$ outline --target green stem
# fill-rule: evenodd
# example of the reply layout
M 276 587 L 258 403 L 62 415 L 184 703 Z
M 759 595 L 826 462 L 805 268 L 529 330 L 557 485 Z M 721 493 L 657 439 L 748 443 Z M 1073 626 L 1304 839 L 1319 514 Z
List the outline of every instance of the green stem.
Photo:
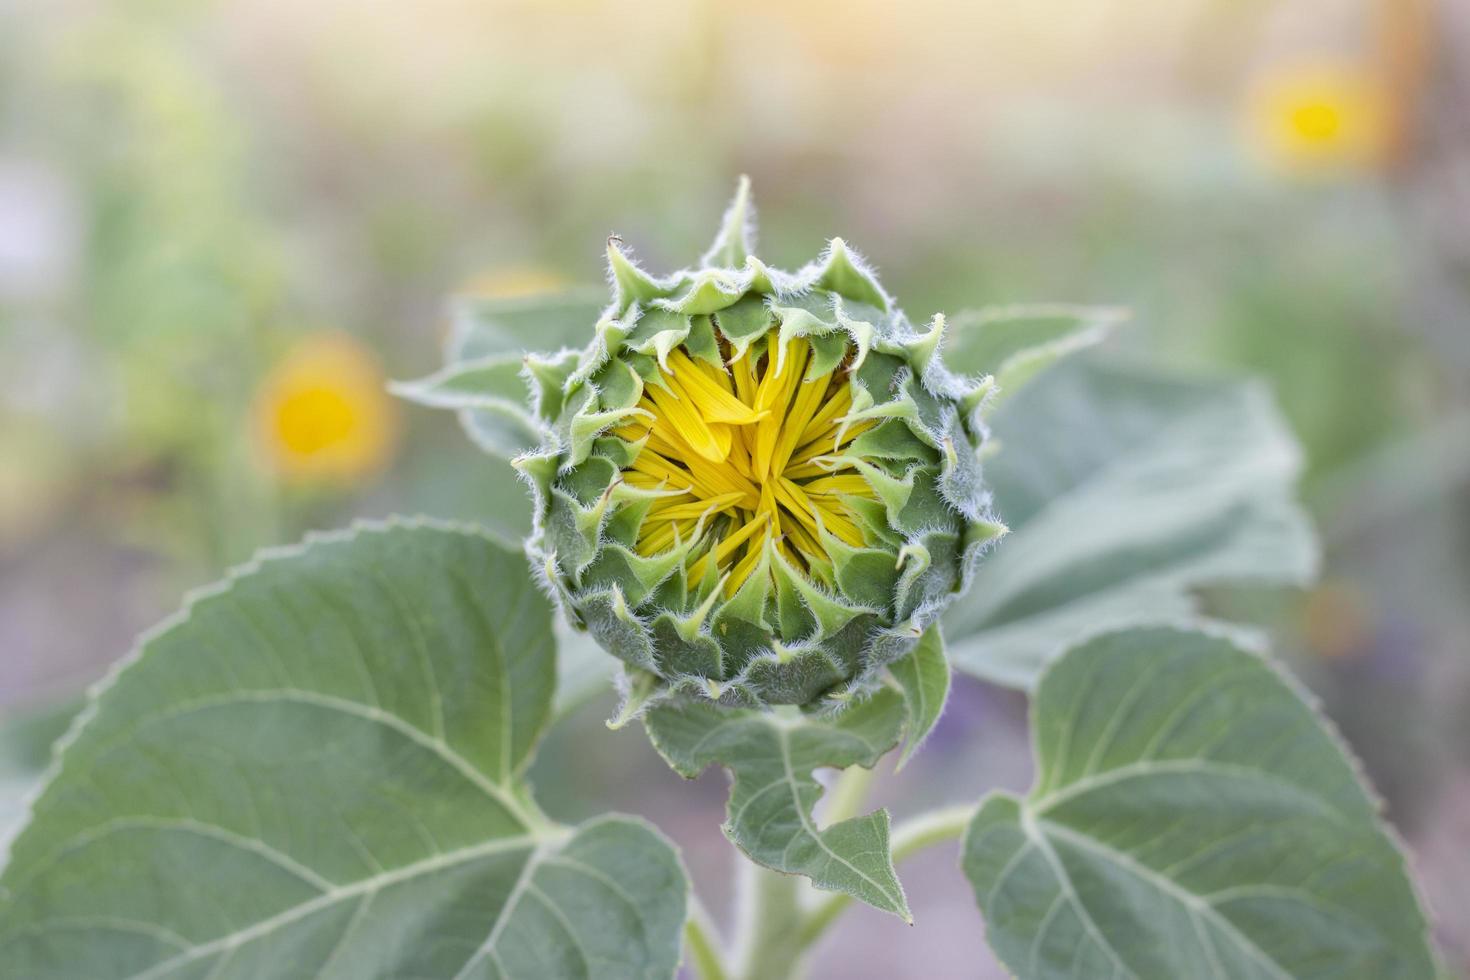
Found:
M 701 980 L 728 980 L 723 951 L 713 922 L 707 911 L 695 896 L 691 895 L 689 914 L 685 927 L 685 938 L 695 976 Z
M 892 853 L 895 864 L 931 846 L 961 837 L 975 813 L 975 807 L 971 805 L 960 805 L 927 812 L 895 826 L 892 837 Z M 851 897 L 845 894 L 835 893 L 826 895 L 804 918 L 800 925 L 798 936 L 801 949 L 806 949 L 816 942 L 835 921 L 851 902 Z
M 975 804 L 961 804 L 932 811 L 907 820 L 896 827 L 892 837 L 893 855 L 895 862 L 899 862 L 933 845 L 960 838 L 964 833 L 976 811 Z
M 737 949 L 731 970 L 726 971 L 706 915 L 697 909 L 685 929 L 691 962 L 701 980 L 726 980 L 732 976 L 741 980 L 796 980 L 805 974 L 805 945 L 800 931 L 807 915 L 805 899 L 812 890 L 802 877 L 770 871 L 747 860 L 739 860 L 737 874 Z M 823 816 L 826 826 L 840 822 L 860 813 L 874 778 L 874 771 L 854 765 L 843 771 L 827 795 Z
M 739 937 L 735 976 L 744 980 L 796 980 L 804 975 L 804 947 L 800 935 L 803 913 L 801 902 L 803 879 L 769 870 L 742 858 L 739 862 Z
M 829 793 L 823 815 L 823 823 L 827 826 L 841 822 L 859 814 L 862 809 L 876 775 L 874 770 L 854 765 L 842 771 Z

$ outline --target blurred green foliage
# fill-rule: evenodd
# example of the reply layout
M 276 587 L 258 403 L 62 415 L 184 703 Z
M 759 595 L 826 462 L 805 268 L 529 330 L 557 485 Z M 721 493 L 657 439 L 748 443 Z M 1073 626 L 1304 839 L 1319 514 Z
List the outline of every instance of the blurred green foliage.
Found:
M 528 526 L 520 489 L 506 468 L 467 449 L 450 418 L 406 409 L 398 457 L 388 470 L 350 484 L 289 484 L 261 467 L 250 446 L 251 401 L 293 341 L 318 330 L 347 330 L 377 353 L 390 377 L 419 377 L 440 364 L 446 295 L 514 266 L 596 285 L 605 235 L 616 231 L 655 271 L 699 250 L 737 172 L 753 176 L 777 264 L 793 265 L 836 233 L 865 252 L 915 320 L 978 305 L 1049 301 L 1128 306 L 1134 317 L 1113 345 L 1184 366 L 1265 373 L 1307 450 L 1307 500 L 1325 526 L 1328 577 L 1370 597 L 1350 638 L 1323 650 L 1309 597 L 1252 606 L 1281 636 L 1375 768 L 1395 767 L 1389 802 L 1433 818 L 1435 781 L 1465 756 L 1449 747 L 1470 692 L 1465 652 L 1467 513 L 1464 468 L 1430 468 L 1402 454 L 1470 405 L 1465 316 L 1470 297 L 1463 194 L 1449 177 L 1470 162 L 1470 140 L 1454 125 L 1465 104 L 1452 33 L 1433 24 L 1464 13 L 1465 0 L 1223 3 L 1209 0 L 1020 4 L 861 0 L 842 9 L 777 2 L 612 5 L 590 0 L 294 4 L 278 0 L 59 0 L 0 9 L 0 648 L 0 704 L 93 676 L 181 591 L 268 545 L 369 512 L 416 511 L 482 520 L 512 537 Z M 1401 134 L 1392 158 L 1325 174 L 1265 168 L 1242 123 L 1253 84 L 1267 69 L 1328 56 L 1380 76 Z M 1435 459 L 1467 450 L 1441 439 Z M 1423 737 L 1399 738 L 1409 716 Z

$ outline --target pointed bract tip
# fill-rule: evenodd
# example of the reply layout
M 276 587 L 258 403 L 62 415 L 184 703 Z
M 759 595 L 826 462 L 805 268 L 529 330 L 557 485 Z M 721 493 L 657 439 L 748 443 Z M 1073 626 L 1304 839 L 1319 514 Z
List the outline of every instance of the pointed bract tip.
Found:
M 884 313 L 889 313 L 891 306 L 890 300 L 863 259 L 853 251 L 841 237 L 833 237 L 820 261 L 821 272 L 816 284 L 850 300 L 869 305 Z
M 629 255 L 620 236 L 612 235 L 607 238 L 606 253 L 610 274 L 615 282 L 634 271 L 636 267 Z
M 622 313 L 634 302 L 645 302 L 664 294 L 657 282 L 636 264 L 629 255 L 621 238 L 612 234 L 607 241 L 608 277 L 615 292 L 618 315 Z
M 968 416 L 972 416 L 984 406 L 997 389 L 993 375 L 986 375 L 977 382 L 973 388 L 960 399 L 961 410 Z
M 714 240 L 700 261 L 703 266 L 739 269 L 745 265 L 753 250 L 755 225 L 753 208 L 751 201 L 749 176 L 742 174 L 738 179 L 735 193 L 722 218 L 720 227 Z
M 935 313 L 928 330 L 904 344 L 916 369 L 921 375 L 925 374 L 941 348 L 946 328 L 946 319 L 942 313 Z

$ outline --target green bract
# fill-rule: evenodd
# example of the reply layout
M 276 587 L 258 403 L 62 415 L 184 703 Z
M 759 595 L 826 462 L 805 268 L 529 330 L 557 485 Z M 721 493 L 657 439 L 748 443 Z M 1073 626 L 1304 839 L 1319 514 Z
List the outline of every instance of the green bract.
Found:
M 743 182 L 718 238 L 699 268 L 656 279 L 635 265 L 615 238 L 608 247 L 613 296 L 582 350 L 526 357 L 541 445 L 514 461 L 534 489 L 535 526 L 527 550 L 569 616 L 625 664 L 631 690 L 626 716 L 671 693 L 687 692 L 726 705 L 798 704 L 836 707 L 872 690 L 882 669 L 908 653 L 968 579 L 979 555 L 1004 530 L 991 514 L 976 452 L 984 433 L 978 413 L 992 386 L 947 371 L 940 356 L 945 319 L 917 330 L 843 241 L 834 239 L 819 260 L 793 273 L 770 268 L 748 252 L 747 187 Z

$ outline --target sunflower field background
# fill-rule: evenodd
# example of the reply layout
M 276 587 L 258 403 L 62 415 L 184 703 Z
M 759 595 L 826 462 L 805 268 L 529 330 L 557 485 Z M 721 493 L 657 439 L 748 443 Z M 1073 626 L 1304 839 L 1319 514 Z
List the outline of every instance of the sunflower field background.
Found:
M 1109 345 L 1182 369 L 1264 374 L 1306 450 L 1305 498 L 1324 542 L 1322 583 L 1302 592 L 1221 590 L 1207 601 L 1264 627 L 1360 756 L 1408 844 L 1451 969 L 1470 976 L 1470 394 L 1470 10 L 1467 0 L 1122 0 L 809 4 L 450 0 L 406 4 L 264 0 L 0 0 L 0 824 L 10 825 L 78 695 L 178 598 L 260 549 L 359 517 L 418 512 L 482 522 L 511 538 L 529 529 L 530 507 L 511 470 L 466 447 L 452 419 L 393 399 L 386 382 L 429 374 L 441 361 L 448 293 L 506 297 L 603 282 L 602 238 L 617 232 L 651 270 L 668 271 L 702 248 L 737 173 L 752 175 L 773 260 L 793 266 L 840 233 L 874 264 L 917 322 L 937 310 L 1042 299 L 1126 307 L 1132 318 Z M 570 820 L 610 807 L 651 816 L 681 843 L 696 879 L 727 875 L 719 775 L 687 793 L 637 736 L 604 732 L 611 697 L 589 703 L 544 746 L 532 775 L 549 810 Z M 930 748 L 879 799 L 901 817 L 954 793 L 1030 782 L 1023 700 L 963 679 Z M 916 918 L 949 934 L 955 962 L 926 964 L 928 976 L 1001 976 L 977 929 L 972 899 L 941 854 L 915 863 Z M 859 910 L 827 939 L 826 976 L 901 975 L 924 931 L 875 929 L 879 913 Z

